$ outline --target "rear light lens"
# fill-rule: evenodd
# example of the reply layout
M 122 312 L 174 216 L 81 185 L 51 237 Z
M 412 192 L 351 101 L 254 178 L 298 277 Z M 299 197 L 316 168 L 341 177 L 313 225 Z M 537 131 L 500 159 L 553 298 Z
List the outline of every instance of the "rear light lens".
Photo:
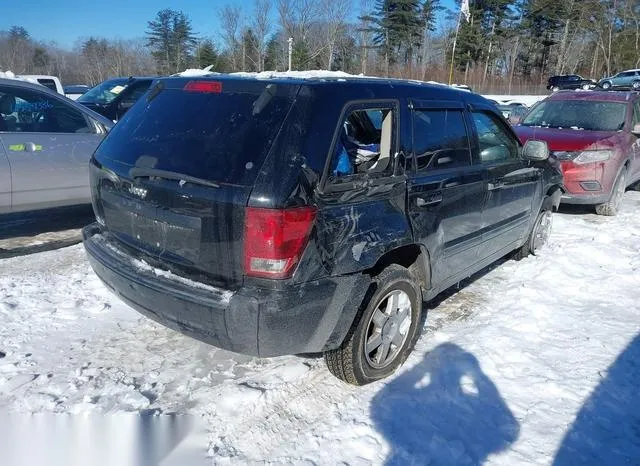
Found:
M 247 276 L 280 279 L 289 278 L 293 273 L 308 242 L 310 233 L 316 216 L 316 209 L 312 207 L 305 207 L 286 209 L 266 209 L 249 207 L 246 212 L 245 231 L 244 238 L 245 272 Z
M 189 81 L 184 88 L 185 91 L 205 93 L 222 93 L 222 82 L 216 81 Z

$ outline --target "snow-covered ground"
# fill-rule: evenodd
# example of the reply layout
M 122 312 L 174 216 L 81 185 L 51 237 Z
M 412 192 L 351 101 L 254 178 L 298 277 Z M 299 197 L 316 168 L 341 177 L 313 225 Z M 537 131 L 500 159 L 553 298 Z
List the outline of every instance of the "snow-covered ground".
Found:
M 190 439 L 191 455 L 213 463 L 374 464 L 553 464 L 638 464 L 640 460 L 640 336 L 640 192 L 627 192 L 622 213 L 615 218 L 599 217 L 582 209 L 565 209 L 555 216 L 551 243 L 540 255 L 517 262 L 506 260 L 431 304 L 423 334 L 407 364 L 391 379 L 360 388 L 345 385 L 329 374 L 319 358 L 293 356 L 262 360 L 215 349 L 166 329 L 138 315 L 107 291 L 90 269 L 81 245 L 0 261 L 0 410 L 12 413 L 13 424 L 0 414 L 0 440 L 4 424 L 13 433 L 19 420 L 33 422 L 25 413 L 70 413 L 67 423 L 93 413 L 123 427 L 129 417 L 113 417 L 117 413 L 190 413 L 205 424 L 205 434 Z M 83 429 L 78 445 L 101 430 Z

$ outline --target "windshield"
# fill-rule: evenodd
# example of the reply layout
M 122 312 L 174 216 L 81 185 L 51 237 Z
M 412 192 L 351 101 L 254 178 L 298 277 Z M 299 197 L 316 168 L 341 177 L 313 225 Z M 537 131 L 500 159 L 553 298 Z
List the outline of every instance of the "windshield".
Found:
M 85 103 L 108 104 L 121 92 L 127 87 L 128 79 L 123 78 L 121 79 L 115 79 L 106 81 L 94 87 L 77 99 L 77 102 Z
M 145 98 L 126 113 L 97 150 L 96 159 L 102 163 L 112 160 L 124 165 L 151 168 L 190 176 L 209 181 L 245 185 L 253 183 L 272 145 L 293 102 L 292 86 L 278 86 L 266 83 L 247 84 L 230 82 L 223 82 L 221 92 L 189 92 L 181 89 L 169 88 L 156 93 L 155 88 L 150 91 L 151 99 Z
M 601 131 L 617 131 L 624 128 L 627 104 L 622 102 L 591 101 L 577 100 L 549 100 L 541 103 L 528 114 L 521 124 L 525 126 L 533 126 L 582 130 Z

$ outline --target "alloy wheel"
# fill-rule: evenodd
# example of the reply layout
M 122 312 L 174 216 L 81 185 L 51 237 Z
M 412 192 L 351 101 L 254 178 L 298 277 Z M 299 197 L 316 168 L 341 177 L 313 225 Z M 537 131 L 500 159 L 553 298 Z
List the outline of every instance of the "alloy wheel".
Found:
M 406 342 L 412 322 L 412 310 L 411 301 L 407 293 L 401 290 L 393 290 L 381 300 L 367 323 L 366 339 L 364 343 L 364 351 L 367 363 L 376 369 L 381 369 L 392 363 L 400 353 Z

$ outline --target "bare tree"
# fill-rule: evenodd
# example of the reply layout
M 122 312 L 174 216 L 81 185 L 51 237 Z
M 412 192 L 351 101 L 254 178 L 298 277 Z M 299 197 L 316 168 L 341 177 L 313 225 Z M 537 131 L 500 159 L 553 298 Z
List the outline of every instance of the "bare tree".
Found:
M 277 7 L 280 25 L 282 30 L 285 34 L 281 37 L 283 50 L 286 50 L 287 44 L 286 42 L 290 36 L 294 38 L 294 48 L 302 53 L 305 57 L 304 62 L 298 63 L 298 66 L 306 67 L 310 61 L 318 56 L 321 50 L 323 41 L 318 36 L 318 28 L 314 28 L 317 23 L 319 13 L 317 4 L 315 0 L 278 0 Z
M 241 52 L 240 47 L 242 29 L 241 26 L 241 17 L 242 11 L 240 7 L 236 6 L 225 5 L 219 13 L 220 25 L 222 31 L 221 35 L 227 49 L 231 63 L 231 67 L 236 72 L 239 68 L 239 64 Z
M 344 33 L 346 26 L 346 17 L 352 5 L 352 0 L 320 0 L 320 8 L 323 22 L 326 29 L 326 52 L 327 54 L 326 69 L 330 70 L 332 67 L 337 42 Z
M 271 0 L 255 0 L 254 5 L 254 10 L 253 31 L 257 40 L 258 62 L 258 71 L 264 71 L 268 37 L 272 26 L 270 17 L 271 5 Z

